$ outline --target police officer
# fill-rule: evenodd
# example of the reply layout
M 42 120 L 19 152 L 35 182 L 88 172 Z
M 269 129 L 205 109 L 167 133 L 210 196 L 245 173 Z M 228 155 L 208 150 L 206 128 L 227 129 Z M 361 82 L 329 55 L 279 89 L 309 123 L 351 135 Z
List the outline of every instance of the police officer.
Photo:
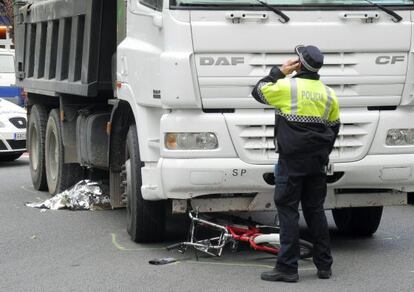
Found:
M 321 82 L 318 72 L 323 64 L 324 56 L 316 46 L 300 46 L 294 48 L 298 58 L 286 61 L 280 69 L 276 66 L 271 69 L 270 74 L 259 81 L 252 92 L 253 97 L 259 102 L 275 107 L 276 111 L 275 136 L 279 155 L 279 159 L 275 169 L 275 202 L 279 216 L 281 248 L 277 260 L 276 267 L 270 271 L 263 272 L 260 277 L 264 280 L 272 281 L 297 282 L 299 278 L 298 273 L 298 261 L 300 257 L 299 240 L 299 228 L 298 224 L 299 216 L 298 207 L 301 202 L 305 220 L 311 232 L 314 246 L 313 251 L 313 260 L 318 270 L 317 274 L 319 278 L 326 279 L 331 277 L 332 256 L 330 251 L 329 232 L 323 206 L 326 195 L 326 173 L 330 154 L 339 131 L 339 109 L 338 102 L 335 92 Z M 291 78 L 284 78 L 295 71 L 298 73 Z

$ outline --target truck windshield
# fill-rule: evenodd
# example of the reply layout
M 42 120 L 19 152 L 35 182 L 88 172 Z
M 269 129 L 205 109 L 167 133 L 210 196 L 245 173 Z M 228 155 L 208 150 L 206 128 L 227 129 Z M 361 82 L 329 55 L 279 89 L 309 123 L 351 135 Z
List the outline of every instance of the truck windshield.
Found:
M 15 72 L 14 67 L 14 59 L 12 55 L 0 55 L 0 73 L 13 73 Z
M 363 0 L 267 0 L 266 3 L 270 5 L 285 6 L 370 6 L 370 4 Z M 214 5 L 212 6 L 223 5 L 231 6 L 240 5 L 249 5 L 247 6 L 256 5 L 260 5 L 254 0 L 188 0 L 171 0 L 172 6 L 207 6 Z M 386 6 L 405 6 L 414 5 L 414 0 L 372 0 L 372 2 L 378 4 Z

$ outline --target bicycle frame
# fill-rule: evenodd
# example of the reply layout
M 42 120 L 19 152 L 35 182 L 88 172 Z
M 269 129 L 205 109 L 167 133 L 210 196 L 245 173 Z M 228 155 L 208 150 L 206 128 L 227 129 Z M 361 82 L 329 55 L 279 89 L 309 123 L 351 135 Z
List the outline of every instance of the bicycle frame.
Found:
M 179 252 L 184 253 L 188 247 L 192 247 L 195 249 L 205 253 L 212 256 L 221 256 L 224 246 L 230 241 L 232 237 L 225 226 L 220 225 L 200 218 L 199 219 L 197 211 L 194 216 L 190 210 L 189 215 L 191 222 L 189 234 L 189 241 L 185 242 L 178 243 L 167 247 L 167 250 L 169 250 L 177 248 Z M 197 225 L 205 225 L 210 227 L 221 232 L 219 236 L 206 239 L 202 240 L 196 240 L 195 235 Z
M 271 253 L 276 254 L 279 252 L 279 248 L 261 245 L 256 244 L 254 240 L 256 237 L 263 234 L 257 227 L 249 227 L 248 229 L 244 228 L 228 226 L 226 226 L 227 230 L 229 231 L 232 236 L 233 239 L 235 240 L 249 243 L 250 247 L 254 249 L 255 250 L 263 251 Z
M 250 226 L 245 228 L 227 225 L 224 226 L 199 218 L 197 211 L 194 216 L 190 210 L 189 215 L 191 222 L 189 236 L 189 241 L 176 244 L 167 247 L 167 251 L 176 248 L 182 253 L 186 252 L 187 247 L 192 247 L 195 249 L 212 256 L 220 257 L 226 244 L 231 243 L 234 250 L 237 246 L 237 242 L 247 242 L 253 249 L 275 254 L 279 252 L 279 248 L 255 244 L 254 240 L 256 237 L 263 234 L 260 229 L 254 226 Z M 196 240 L 195 235 L 197 226 L 208 226 L 220 232 L 219 236 L 214 237 L 202 240 Z

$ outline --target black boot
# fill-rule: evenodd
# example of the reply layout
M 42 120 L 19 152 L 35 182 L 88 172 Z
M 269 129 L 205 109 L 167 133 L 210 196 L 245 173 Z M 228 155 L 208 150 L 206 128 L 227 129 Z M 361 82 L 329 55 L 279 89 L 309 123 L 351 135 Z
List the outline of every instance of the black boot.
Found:
M 327 270 L 319 270 L 318 269 L 317 274 L 320 279 L 329 279 L 331 277 L 332 273 L 331 269 Z
M 263 272 L 261 275 L 261 279 L 267 281 L 273 281 L 292 282 L 297 282 L 299 279 L 298 273 L 288 273 L 282 272 L 276 269 L 271 269 L 273 270 Z

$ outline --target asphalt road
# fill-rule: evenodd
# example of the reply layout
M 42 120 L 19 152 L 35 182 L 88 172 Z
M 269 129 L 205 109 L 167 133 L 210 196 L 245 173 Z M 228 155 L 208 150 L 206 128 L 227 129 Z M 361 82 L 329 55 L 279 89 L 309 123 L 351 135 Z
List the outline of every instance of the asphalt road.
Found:
M 329 280 L 317 280 L 315 269 L 310 261 L 300 261 L 300 282 L 295 284 L 264 282 L 259 279 L 260 272 L 272 268 L 275 259 L 265 254 L 244 249 L 236 253 L 226 252 L 222 258 L 214 259 L 203 257 L 197 261 L 191 251 L 183 255 L 176 252 L 170 252 L 163 249 L 168 243 L 145 245 L 139 245 L 130 241 L 125 229 L 125 210 L 107 211 L 45 211 L 25 207 L 23 203 L 48 198 L 48 194 L 34 191 L 31 185 L 27 158 L 22 158 L 15 162 L 0 164 L 0 291 L 7 291 L 414 291 L 414 206 L 396 207 L 386 207 L 378 232 L 371 238 L 351 238 L 340 236 L 336 231 L 329 213 L 334 261 L 333 278 Z M 181 259 L 178 263 L 161 266 L 148 265 L 149 260 L 158 257 L 175 257 Z M 268 214 L 263 217 L 265 221 L 273 216 Z M 169 242 L 174 242 L 175 238 L 171 237 Z

